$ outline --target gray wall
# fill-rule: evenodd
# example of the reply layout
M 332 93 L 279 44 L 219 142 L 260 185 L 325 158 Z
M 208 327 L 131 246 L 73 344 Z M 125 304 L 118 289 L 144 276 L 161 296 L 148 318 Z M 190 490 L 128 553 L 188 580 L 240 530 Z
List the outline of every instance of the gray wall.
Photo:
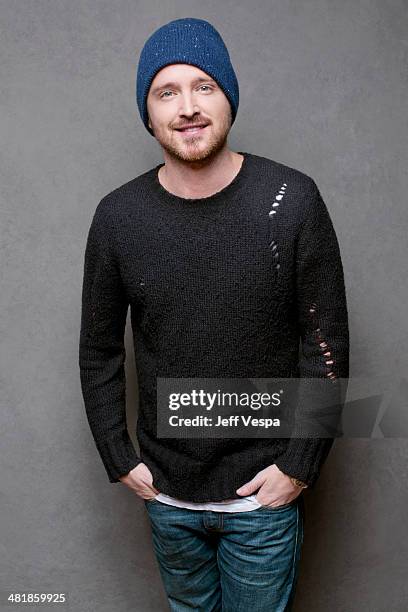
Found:
M 140 122 L 134 95 L 137 57 L 148 35 L 165 22 L 187 15 L 207 19 L 218 28 L 228 47 L 240 83 L 241 103 L 229 142 L 232 149 L 249 151 L 293 166 L 314 177 L 332 215 L 342 251 L 349 303 L 353 377 L 379 373 L 404 376 L 407 370 L 406 280 L 407 188 L 407 101 L 408 2 L 401 0 L 333 0 L 257 2 L 183 2 L 59 0 L 1 0 L 1 225 L 2 229 L 1 352 L 2 451 L 1 458 L 2 598 L 8 591 L 68 592 L 70 611 L 166 611 L 167 604 L 152 549 L 148 519 L 142 502 L 122 484 L 109 484 L 88 428 L 82 401 L 77 362 L 83 256 L 87 231 L 96 205 L 103 195 L 162 161 L 161 149 Z M 408 589 L 405 572 L 407 557 L 407 439 L 338 439 L 314 492 L 306 492 L 306 531 L 295 612 L 407 610 Z M 128 320 L 127 339 L 130 425 L 134 424 L 137 393 Z

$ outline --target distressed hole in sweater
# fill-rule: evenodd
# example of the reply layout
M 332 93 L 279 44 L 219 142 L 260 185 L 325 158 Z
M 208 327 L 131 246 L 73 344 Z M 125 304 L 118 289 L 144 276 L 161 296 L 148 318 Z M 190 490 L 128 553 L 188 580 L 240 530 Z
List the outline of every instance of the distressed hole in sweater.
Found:
M 323 335 L 319 323 L 318 308 L 316 302 L 311 302 L 309 309 L 309 313 L 312 321 L 314 338 L 319 347 L 326 368 L 326 372 L 325 374 L 327 378 L 335 382 L 337 377 L 334 371 L 335 361 L 332 355 L 331 349 Z
M 272 204 L 272 206 L 268 213 L 269 221 L 273 222 L 276 217 L 280 204 L 282 204 L 285 191 L 287 184 L 283 183 L 275 196 L 275 200 Z M 273 262 L 276 270 L 279 271 L 281 266 L 279 260 L 279 251 L 277 242 L 273 238 L 269 244 L 269 246 L 271 249 L 273 258 Z M 270 227 L 271 231 L 273 231 L 273 226 Z

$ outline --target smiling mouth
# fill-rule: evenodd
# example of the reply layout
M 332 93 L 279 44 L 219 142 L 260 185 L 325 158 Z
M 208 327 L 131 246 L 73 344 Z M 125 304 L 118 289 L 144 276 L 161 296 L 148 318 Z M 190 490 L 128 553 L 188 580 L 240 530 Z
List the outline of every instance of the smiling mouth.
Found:
M 175 130 L 178 131 L 184 134 L 196 134 L 202 132 L 207 126 L 208 125 L 204 125 L 200 126 L 197 126 L 185 128 L 179 128 Z

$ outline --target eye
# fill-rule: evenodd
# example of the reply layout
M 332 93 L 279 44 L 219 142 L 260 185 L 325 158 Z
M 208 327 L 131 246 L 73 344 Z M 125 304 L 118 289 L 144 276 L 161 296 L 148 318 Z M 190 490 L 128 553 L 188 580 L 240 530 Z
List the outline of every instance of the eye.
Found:
M 206 88 L 208 89 L 206 90 L 212 91 L 213 89 L 212 85 L 204 84 L 199 86 L 199 89 Z M 165 94 L 169 93 L 169 94 L 173 93 L 169 90 L 165 90 L 160 94 L 159 98 L 168 97 L 170 97 L 165 95 Z

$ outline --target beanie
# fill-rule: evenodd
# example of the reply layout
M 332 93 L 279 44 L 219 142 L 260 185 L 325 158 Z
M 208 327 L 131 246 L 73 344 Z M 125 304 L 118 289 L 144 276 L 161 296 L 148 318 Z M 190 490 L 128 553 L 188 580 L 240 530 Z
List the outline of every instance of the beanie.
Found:
M 170 22 L 162 26 L 148 38 L 141 52 L 137 71 L 136 88 L 136 95 L 137 103 L 142 120 L 149 133 L 154 136 L 153 132 L 148 125 L 147 98 L 150 87 L 156 73 L 168 64 L 183 63 L 197 66 L 215 80 L 223 91 L 231 106 L 232 124 L 235 119 L 239 103 L 239 91 L 238 82 L 226 47 L 218 31 L 208 22 L 202 19 L 190 18 L 182 18 Z

